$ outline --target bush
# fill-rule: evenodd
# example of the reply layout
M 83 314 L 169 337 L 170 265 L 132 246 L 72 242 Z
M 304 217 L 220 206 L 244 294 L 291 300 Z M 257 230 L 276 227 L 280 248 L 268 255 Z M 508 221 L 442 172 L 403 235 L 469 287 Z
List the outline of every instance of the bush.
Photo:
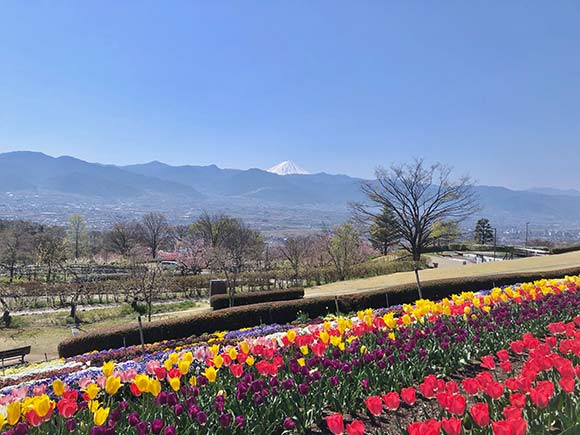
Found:
M 279 301 L 300 299 L 304 297 L 304 288 L 289 288 L 289 289 L 266 291 L 260 291 L 244 293 L 239 293 L 234 295 L 233 306 L 249 305 L 258 303 Z M 215 295 L 210 298 L 210 305 L 215 310 L 229 308 L 229 304 L 230 300 L 228 295 Z
M 550 249 L 550 253 L 553 254 L 558 254 L 572 252 L 576 251 L 580 251 L 580 244 L 576 244 L 576 245 L 563 246 L 559 247 L 554 247 Z
M 299 313 L 311 318 L 337 311 L 347 313 L 366 308 L 379 308 L 387 306 L 387 296 L 389 306 L 415 302 L 418 295 L 415 285 L 400 285 L 379 290 L 349 295 L 308 298 L 297 300 L 262 303 L 203 313 L 191 317 L 154 321 L 143 325 L 144 339 L 148 344 L 164 340 L 177 339 L 219 330 L 232 330 L 259 325 L 263 323 L 286 323 L 294 321 Z M 513 274 L 502 274 L 433 281 L 426 281 L 423 285 L 423 296 L 435 301 L 462 291 L 476 291 L 511 284 L 549 278 L 580 274 L 580 267 L 542 272 L 532 272 Z M 126 345 L 135 345 L 140 343 L 137 325 L 131 326 L 124 325 L 115 328 L 91 331 L 83 335 L 69 338 L 59 344 L 58 349 L 60 357 L 68 357 L 92 351 L 121 347 L 125 339 Z

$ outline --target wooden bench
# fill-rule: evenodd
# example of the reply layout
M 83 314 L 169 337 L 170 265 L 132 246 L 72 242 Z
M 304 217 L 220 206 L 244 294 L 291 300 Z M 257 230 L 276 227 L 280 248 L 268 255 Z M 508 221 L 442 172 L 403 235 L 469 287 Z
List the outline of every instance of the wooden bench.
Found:
M 29 354 L 31 350 L 31 346 L 26 346 L 24 347 L 0 351 L 0 358 L 3 371 L 5 366 L 5 361 L 9 361 L 17 359 L 20 359 L 20 363 L 24 363 L 25 355 Z

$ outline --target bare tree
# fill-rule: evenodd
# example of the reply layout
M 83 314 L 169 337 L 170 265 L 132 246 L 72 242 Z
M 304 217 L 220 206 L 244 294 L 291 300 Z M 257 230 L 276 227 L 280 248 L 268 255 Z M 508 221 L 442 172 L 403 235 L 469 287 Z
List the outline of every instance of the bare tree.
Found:
M 53 227 L 44 229 L 37 234 L 35 238 L 35 251 L 38 263 L 43 264 L 46 268 L 46 281 L 50 282 L 53 277 L 53 272 L 56 266 L 57 266 L 66 260 L 66 253 L 64 235 L 60 228 Z
M 293 272 L 293 278 L 297 280 L 300 276 L 300 271 L 310 252 L 313 242 L 312 238 L 307 236 L 299 235 L 297 236 L 291 236 L 285 237 L 282 243 L 279 247 L 279 251 L 283 258 L 288 261 Z
M 211 215 L 205 210 L 198 219 L 194 222 L 190 228 L 190 231 L 203 239 L 206 245 L 215 248 L 222 246 L 229 237 L 232 231 L 232 226 L 235 225 L 235 219 L 222 214 L 215 214 Z
M 371 204 L 356 204 L 352 207 L 358 212 L 373 218 L 377 216 L 386 208 L 394 213 L 404 248 L 410 253 L 415 264 L 415 273 L 419 297 L 423 298 L 419 274 L 421 255 L 425 248 L 433 243 L 433 226 L 436 222 L 450 220 L 459 222 L 472 214 L 478 209 L 473 190 L 473 182 L 469 176 L 463 176 L 454 181 L 451 177 L 452 168 L 438 163 L 428 167 L 422 159 L 415 159 L 411 164 L 393 165 L 390 169 L 378 168 L 375 173 L 377 180 L 362 183 L 362 189 Z
M 157 258 L 158 251 L 168 242 L 171 233 L 171 229 L 165 216 L 160 213 L 148 213 L 143 218 L 141 222 L 140 229 L 141 240 L 145 246 L 149 249 L 153 259 Z
M 335 227 L 330 234 L 327 245 L 327 251 L 333 265 L 337 273 L 339 280 L 343 281 L 347 276 L 352 267 L 356 264 L 362 261 L 361 255 L 361 238 L 359 233 L 351 223 L 345 223 L 345 224 Z
M 131 251 L 135 246 L 137 237 L 137 223 L 133 222 L 126 223 L 122 222 L 119 222 L 114 224 L 110 231 L 105 235 L 105 241 L 107 249 L 123 256 L 128 256 Z
M 0 232 L 0 265 L 9 271 L 9 281 L 13 282 L 14 277 L 17 265 L 30 259 L 32 237 L 28 229 L 23 222 L 17 222 L 1 231 Z
M 88 241 L 88 237 L 85 219 L 81 214 L 72 214 L 69 219 L 68 234 L 67 234 L 72 254 L 75 260 L 78 260 L 82 254 L 86 249 Z

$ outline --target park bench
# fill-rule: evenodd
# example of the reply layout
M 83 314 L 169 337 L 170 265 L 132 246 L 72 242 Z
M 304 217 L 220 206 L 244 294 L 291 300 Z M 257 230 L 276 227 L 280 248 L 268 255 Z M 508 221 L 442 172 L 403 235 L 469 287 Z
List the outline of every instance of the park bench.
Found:
M 24 363 L 25 361 L 24 359 L 25 355 L 29 354 L 31 350 L 31 346 L 26 346 L 18 348 L 0 351 L 0 358 L 3 370 L 6 365 L 4 361 L 11 361 L 16 359 L 20 359 L 20 363 Z

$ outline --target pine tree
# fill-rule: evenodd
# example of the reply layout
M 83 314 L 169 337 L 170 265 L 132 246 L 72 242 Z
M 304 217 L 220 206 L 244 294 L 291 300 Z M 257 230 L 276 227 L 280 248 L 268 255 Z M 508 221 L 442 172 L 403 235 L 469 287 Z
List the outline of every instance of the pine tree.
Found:
M 382 213 L 373 218 L 373 222 L 370 227 L 370 232 L 369 241 L 374 248 L 381 252 L 382 255 L 387 255 L 389 248 L 399 242 L 400 236 L 396 219 L 394 214 L 389 208 L 383 208 Z
M 474 236 L 476 243 L 484 245 L 493 241 L 494 237 L 493 230 L 488 219 L 482 218 L 477 221 L 476 226 L 474 232 Z

